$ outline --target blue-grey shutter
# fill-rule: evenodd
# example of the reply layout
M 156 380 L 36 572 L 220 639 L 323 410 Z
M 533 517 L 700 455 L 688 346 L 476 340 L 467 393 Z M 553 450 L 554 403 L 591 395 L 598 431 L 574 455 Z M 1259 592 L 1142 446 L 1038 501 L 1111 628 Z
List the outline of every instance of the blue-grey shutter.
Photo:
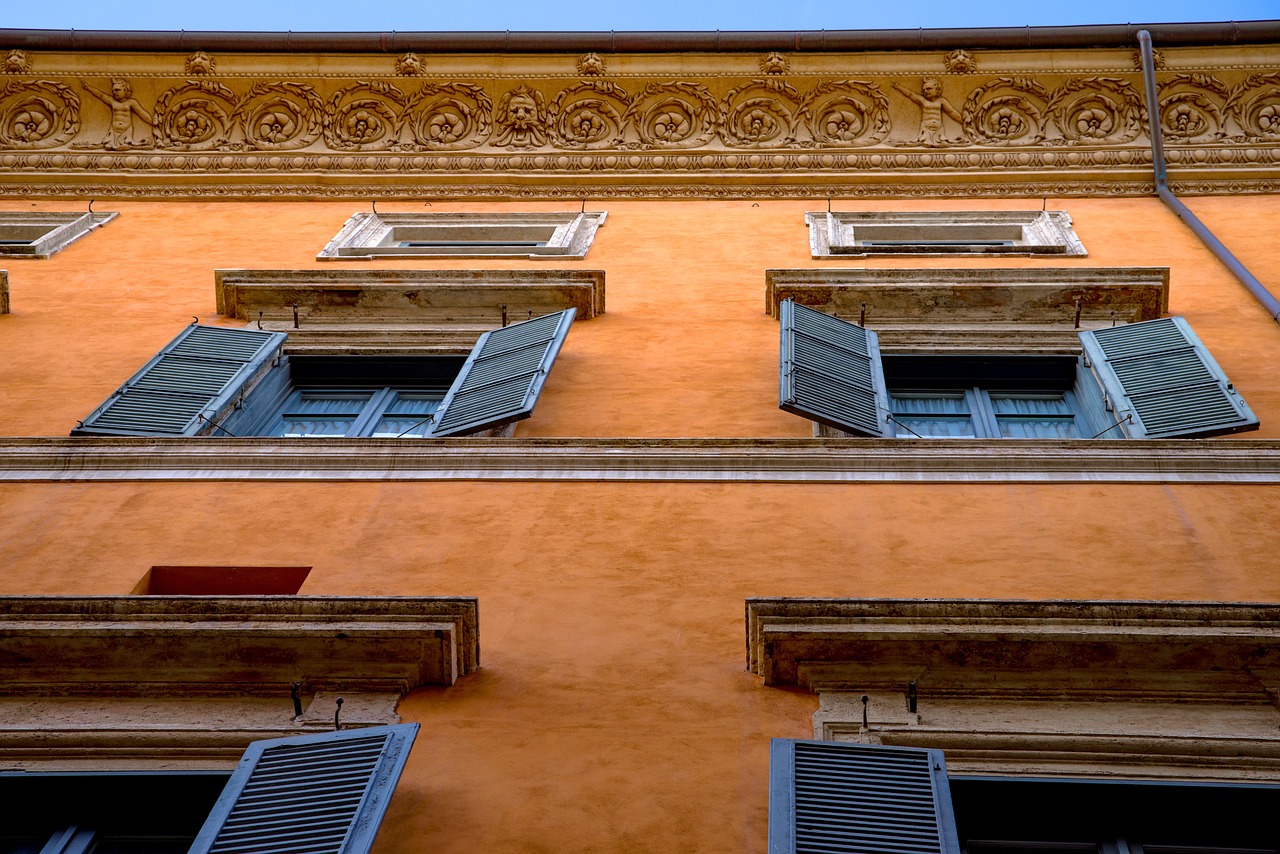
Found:
M 252 852 L 327 854 L 361 854 L 370 850 L 418 730 L 418 724 L 403 724 L 252 742 L 191 847 L 188 854 L 248 854 Z
M 575 316 L 575 309 L 571 308 L 492 331 L 481 336 L 437 411 L 429 437 L 462 435 L 496 427 L 529 417 Z
M 1171 317 L 1079 333 L 1087 362 L 1103 387 L 1117 421 L 1132 413 L 1133 422 L 1121 425 L 1130 438 L 1200 437 L 1256 429 L 1260 423 L 1183 317 Z
M 266 365 L 278 355 L 287 337 L 284 333 L 246 329 L 190 325 L 72 431 L 72 435 L 163 436 L 189 436 L 207 433 L 246 388 L 250 380 L 258 377 Z
M 879 437 L 888 435 L 884 416 L 888 411 L 888 401 L 876 334 L 869 330 L 787 300 L 780 304 L 781 343 L 780 348 L 780 408 L 832 427 L 861 435 Z
M 836 854 L 960 854 L 943 754 L 938 750 L 831 742 L 775 739 L 771 743 L 771 779 L 769 825 L 769 854 Z

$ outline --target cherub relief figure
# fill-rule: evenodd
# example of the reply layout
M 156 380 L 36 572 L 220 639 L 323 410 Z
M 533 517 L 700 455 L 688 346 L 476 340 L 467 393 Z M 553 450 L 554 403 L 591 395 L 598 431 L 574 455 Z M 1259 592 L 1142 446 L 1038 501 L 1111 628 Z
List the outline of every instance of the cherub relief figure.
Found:
M 931 147 L 944 146 L 953 142 L 963 141 L 963 137 L 949 140 L 946 135 L 943 115 L 948 116 L 958 123 L 962 123 L 962 116 L 942 95 L 942 86 L 936 78 L 929 77 L 922 80 L 922 95 L 907 89 L 895 81 L 892 86 L 917 104 L 922 110 L 920 132 L 915 142 Z
M 146 125 L 152 124 L 152 118 L 134 97 L 131 84 L 123 78 L 111 78 L 111 90 L 109 94 L 80 81 L 83 89 L 109 106 L 111 110 L 111 122 L 109 131 L 102 144 L 109 150 L 121 150 L 149 146 L 149 141 L 144 134 L 134 135 L 134 117 L 140 118 Z

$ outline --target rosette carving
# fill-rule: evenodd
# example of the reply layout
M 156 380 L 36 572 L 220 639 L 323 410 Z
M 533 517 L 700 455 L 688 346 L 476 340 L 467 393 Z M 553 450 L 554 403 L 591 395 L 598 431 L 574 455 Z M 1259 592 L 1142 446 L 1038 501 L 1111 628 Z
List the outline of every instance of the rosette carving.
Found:
M 1280 73 L 1253 74 L 1232 91 L 1226 107 L 1249 139 L 1260 141 L 1280 141 Z
M 758 80 L 732 90 L 726 96 L 722 135 L 728 145 L 742 147 L 769 148 L 784 146 L 794 142 L 795 130 L 802 108 L 800 95 L 793 87 L 779 80 Z
M 72 138 L 79 130 L 80 99 L 68 86 L 52 81 L 22 81 L 12 80 L 0 90 L 0 146 L 13 149 L 36 149 L 57 146 Z
M 1120 78 L 1075 78 L 1054 93 L 1047 107 L 1047 111 L 1067 141 L 1074 144 L 1093 145 L 1124 143 L 1133 140 L 1140 133 L 1145 112 L 1138 94 L 1128 82 Z
M 1225 133 L 1225 109 L 1229 91 L 1221 82 L 1212 76 L 1200 74 L 1177 74 L 1160 83 L 1158 99 L 1160 124 L 1165 138 L 1173 142 L 1203 142 L 1223 137 Z
M 490 132 L 493 103 L 479 85 L 448 83 L 444 84 L 427 84 L 410 98 L 403 113 L 405 125 L 409 127 L 414 141 L 413 146 L 434 150 L 452 150 L 478 147 L 487 139 Z
M 632 125 L 639 137 L 641 146 L 655 148 L 690 148 L 704 144 L 714 136 L 719 117 L 719 108 L 715 99 L 702 84 L 683 82 L 651 83 L 634 98 L 623 118 L 624 123 Z
M 156 143 L 160 148 L 186 150 L 202 150 L 228 147 L 233 125 L 231 116 L 235 111 L 235 96 L 225 85 L 211 81 L 191 81 L 163 92 L 156 101 L 153 121 Z
M 318 139 L 322 131 L 323 102 L 310 86 L 288 82 L 255 84 L 238 102 L 231 121 L 238 126 L 248 147 L 267 150 L 288 150 L 306 147 Z
M 384 150 L 392 147 L 396 142 L 406 98 L 401 90 L 385 81 L 356 82 L 337 91 L 325 107 L 323 124 L 325 141 L 332 150 L 358 151 Z
M 888 98 L 874 85 L 863 81 L 846 80 L 828 82 L 820 85 L 810 92 L 803 104 L 802 113 L 811 132 L 814 144 L 826 147 L 868 146 L 882 141 L 891 129 Z
M 1021 145 L 1038 143 L 1045 137 L 1044 122 L 1045 110 L 1049 100 L 1047 91 L 1034 80 L 1018 77 L 1001 77 L 973 90 L 962 107 L 962 125 L 971 140 L 991 145 Z
M 613 148 L 621 145 L 624 130 L 622 117 L 627 108 L 627 93 L 617 84 L 601 80 L 582 81 L 562 91 L 552 101 L 549 108 L 549 120 L 553 142 L 559 147 L 575 149 L 594 149 Z

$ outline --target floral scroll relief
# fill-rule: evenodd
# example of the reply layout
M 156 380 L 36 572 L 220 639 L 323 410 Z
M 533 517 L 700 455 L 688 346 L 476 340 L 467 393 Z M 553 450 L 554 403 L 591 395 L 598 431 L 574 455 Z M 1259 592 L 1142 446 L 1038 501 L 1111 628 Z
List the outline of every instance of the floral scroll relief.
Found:
M 962 123 L 969 137 L 976 142 L 1003 146 L 1037 144 L 1045 138 L 1044 118 L 1049 96 L 1045 89 L 1034 80 L 1018 77 L 1001 77 L 979 87 L 971 92 L 962 109 Z
M 845 80 L 824 83 L 809 92 L 805 98 L 800 113 L 812 139 L 800 143 L 822 147 L 868 146 L 881 142 L 891 130 L 888 98 L 873 84 L 863 81 Z
M 714 136 L 719 119 L 719 107 L 713 95 L 701 84 L 683 82 L 651 83 L 635 97 L 623 117 L 624 124 L 629 122 L 639 136 L 639 148 L 693 148 L 704 144 Z
M 389 83 L 374 81 L 354 83 L 337 91 L 325 106 L 323 123 L 325 142 L 331 149 L 343 151 L 365 151 L 390 149 L 397 143 L 397 134 L 406 100 L 402 91 Z
M 524 84 L 505 93 L 498 103 L 495 121 L 495 130 L 492 141 L 494 145 L 517 149 L 535 148 L 545 145 L 547 141 L 547 111 L 545 95 Z
M 795 141 L 796 129 L 802 109 L 801 97 L 796 89 L 780 80 L 757 80 L 732 90 L 725 96 L 725 109 L 721 134 L 726 144 L 738 147 L 771 148 L 787 146 Z
M 1200 143 L 1222 138 L 1226 135 L 1226 104 L 1230 94 L 1226 86 L 1212 76 L 1200 74 L 1177 74 L 1160 83 L 1158 96 L 1160 125 L 1166 140 L 1175 143 Z
M 1248 140 L 1272 142 L 1280 141 L 1280 73 L 1264 73 L 1250 76 L 1232 91 L 1227 103 L 1227 109 L 1239 125 Z
M 422 89 L 410 97 L 403 112 L 402 125 L 410 130 L 411 142 L 402 143 L 401 148 L 436 150 L 454 150 L 478 147 L 490 136 L 493 103 L 480 86 L 456 83 L 425 84 Z
M 0 89 L 0 146 L 13 149 L 36 149 L 53 147 L 67 142 L 78 132 L 80 124 L 80 100 L 76 93 L 64 84 L 51 81 L 12 81 Z
M 553 99 L 549 107 L 549 125 L 553 142 L 560 147 L 574 149 L 596 149 L 617 148 L 622 144 L 624 129 L 622 118 L 628 107 L 628 97 L 625 91 L 615 83 L 601 80 L 592 80 L 581 82 L 562 91 Z
M 1046 110 L 1069 144 L 1096 145 L 1125 143 L 1135 139 L 1141 131 L 1145 112 L 1138 94 L 1128 82 L 1120 78 L 1075 78 L 1053 93 Z
M 231 116 L 235 110 L 235 95 L 225 86 L 210 80 L 192 81 L 164 92 L 156 101 L 153 122 L 157 145 L 164 149 L 191 150 L 221 149 L 228 147 L 233 127 Z
M 245 147 L 264 150 L 291 150 L 303 148 L 315 142 L 321 136 L 324 107 L 324 103 L 309 85 L 287 82 L 259 83 L 250 88 L 238 101 L 231 119 L 243 136 Z

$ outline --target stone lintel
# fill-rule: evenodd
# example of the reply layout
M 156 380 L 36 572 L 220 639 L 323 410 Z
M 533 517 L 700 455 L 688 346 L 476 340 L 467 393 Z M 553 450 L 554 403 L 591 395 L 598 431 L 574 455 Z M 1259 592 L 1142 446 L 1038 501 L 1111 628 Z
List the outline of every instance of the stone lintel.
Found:
M 971 600 L 748 599 L 747 604 L 748 668 L 771 685 L 794 685 L 811 690 L 905 690 L 910 682 L 932 696 L 1091 700 L 1112 698 L 1247 700 L 1265 703 L 1280 685 L 1280 605 L 1227 603 Z
M 446 597 L 391 597 L 383 598 L 259 596 L 227 597 L 183 596 L 59 597 L 17 596 L 0 599 L 0 682 L 9 696 L 188 696 L 193 695 L 288 696 L 290 684 L 299 683 L 302 691 L 345 691 L 401 694 L 421 685 L 448 685 L 478 666 L 477 605 L 475 599 Z

